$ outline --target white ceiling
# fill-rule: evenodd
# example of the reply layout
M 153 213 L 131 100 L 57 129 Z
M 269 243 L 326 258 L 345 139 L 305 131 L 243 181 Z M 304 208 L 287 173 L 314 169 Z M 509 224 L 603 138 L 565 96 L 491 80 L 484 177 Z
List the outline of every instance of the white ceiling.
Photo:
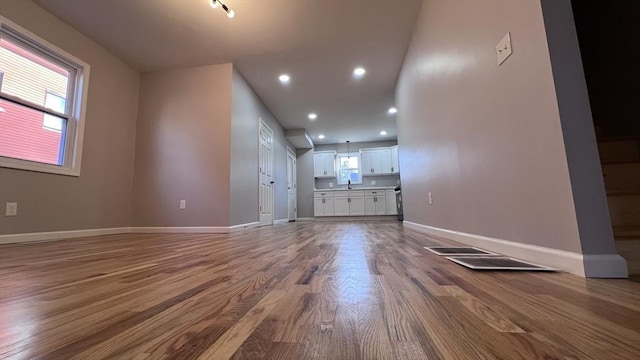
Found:
M 395 118 L 387 114 L 387 109 L 393 105 L 395 85 L 422 0 L 229 0 L 225 2 L 237 13 L 233 19 L 228 19 L 220 8 L 211 9 L 208 0 L 34 0 L 39 4 L 69 24 L 109 49 L 138 70 L 146 72 L 182 67 L 233 62 L 280 122 L 285 129 L 306 128 L 317 144 L 329 143 L 396 139 Z M 357 66 L 364 66 L 368 72 L 361 80 L 352 79 L 352 71 Z M 292 79 L 288 86 L 282 86 L 277 79 L 281 73 L 288 73 Z M 318 113 L 317 121 L 312 122 L 306 117 L 309 112 Z M 379 136 L 380 130 L 387 130 L 388 136 Z M 327 137 L 323 140 L 316 138 L 321 133 Z

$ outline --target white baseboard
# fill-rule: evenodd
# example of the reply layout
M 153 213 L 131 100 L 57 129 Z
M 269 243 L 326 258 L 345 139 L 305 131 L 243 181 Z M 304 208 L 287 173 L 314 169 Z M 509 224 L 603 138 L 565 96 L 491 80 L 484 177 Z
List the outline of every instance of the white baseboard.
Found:
M 131 227 L 130 230 L 131 233 L 230 233 L 230 227 L 222 226 L 217 226 L 215 227 Z
M 297 222 L 306 221 L 313 221 L 316 219 L 312 217 L 299 217 L 297 218 L 296 219 Z
M 230 232 L 235 232 L 249 229 L 258 227 L 259 226 L 259 222 L 252 222 L 250 223 L 242 224 L 231 226 L 229 227 L 227 232 L 232 233 Z
M 125 227 L 120 228 L 89 229 L 81 230 L 64 231 L 44 232 L 32 233 L 12 234 L 0 235 L 0 244 L 21 243 L 43 241 L 48 241 L 83 237 L 129 233 L 131 228 Z
M 289 219 L 279 219 L 274 221 L 274 225 L 281 225 L 289 223 Z
M 484 249 L 508 256 L 543 265 L 584 277 L 603 278 L 624 278 L 628 277 L 626 262 L 622 257 L 616 254 L 606 254 L 588 255 L 534 245 L 520 243 L 450 230 L 404 221 L 404 226 L 428 234 L 438 236 L 464 244 Z

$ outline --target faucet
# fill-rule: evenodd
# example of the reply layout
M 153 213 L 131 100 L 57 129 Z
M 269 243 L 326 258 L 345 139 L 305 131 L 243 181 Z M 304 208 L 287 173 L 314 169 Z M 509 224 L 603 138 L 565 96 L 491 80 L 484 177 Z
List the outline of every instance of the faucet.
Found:
M 348 188 L 349 190 L 352 189 L 351 184 L 350 178 L 348 181 Z

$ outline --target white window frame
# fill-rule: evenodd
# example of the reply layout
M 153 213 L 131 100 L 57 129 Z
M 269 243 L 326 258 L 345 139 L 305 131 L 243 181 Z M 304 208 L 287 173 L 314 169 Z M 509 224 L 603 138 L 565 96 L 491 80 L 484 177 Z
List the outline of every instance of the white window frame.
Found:
M 0 156 L 0 167 L 73 176 L 80 176 L 86 109 L 90 71 L 90 65 L 65 51 L 5 18 L 0 15 L 0 36 L 6 36 L 12 40 L 17 40 L 36 53 L 41 53 L 76 70 L 75 83 L 70 84 L 71 92 L 66 104 L 69 110 L 66 129 L 64 158 L 61 165 L 57 165 Z M 20 104 L 22 102 L 17 100 L 13 102 Z M 10 101 L 8 96 L 1 95 Z
M 354 157 L 358 158 L 358 169 L 360 176 L 360 182 L 351 182 L 351 184 L 363 184 L 362 164 L 362 160 L 360 152 L 353 152 L 351 153 L 339 153 L 336 155 L 337 171 L 336 175 L 338 185 L 347 185 L 349 182 L 341 182 L 341 176 L 340 170 L 341 172 L 340 163 L 341 157 Z

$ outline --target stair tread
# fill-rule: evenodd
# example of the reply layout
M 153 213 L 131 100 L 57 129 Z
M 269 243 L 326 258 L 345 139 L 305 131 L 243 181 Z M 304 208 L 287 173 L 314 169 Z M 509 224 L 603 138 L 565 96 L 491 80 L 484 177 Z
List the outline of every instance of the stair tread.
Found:
M 640 164 L 640 159 L 635 159 L 633 160 L 603 160 L 600 162 L 604 165 L 617 164 Z
M 640 189 L 637 189 L 633 190 L 607 190 L 606 194 L 608 195 L 606 196 L 622 196 L 629 195 L 633 196 L 640 195 Z

